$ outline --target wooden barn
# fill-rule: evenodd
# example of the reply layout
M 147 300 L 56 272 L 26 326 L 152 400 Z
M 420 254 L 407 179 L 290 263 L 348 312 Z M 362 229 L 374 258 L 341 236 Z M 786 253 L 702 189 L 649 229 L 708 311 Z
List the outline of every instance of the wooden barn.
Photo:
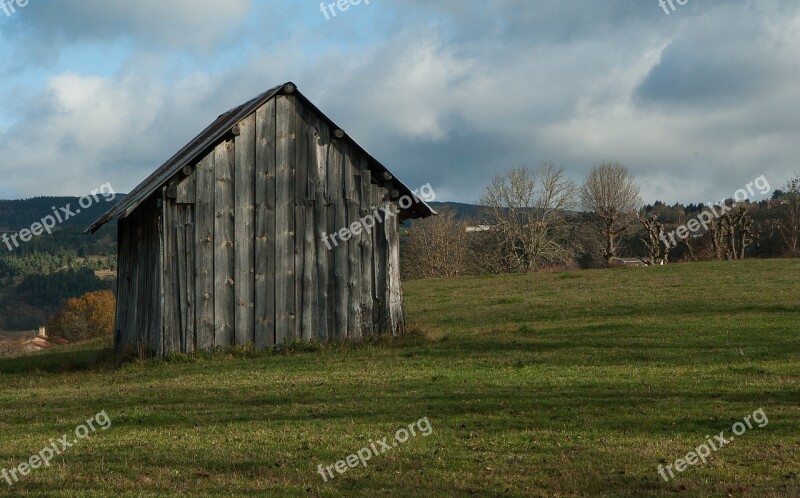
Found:
M 113 218 L 118 220 L 118 283 L 115 337 L 116 350 L 156 356 L 253 343 L 260 350 L 300 339 L 325 341 L 403 332 L 404 322 L 399 267 L 399 222 L 436 213 L 301 94 L 294 84 L 287 82 L 222 115 L 87 230 L 93 233 Z M 340 237 L 333 241 L 327 236 L 353 226 L 352 238 Z

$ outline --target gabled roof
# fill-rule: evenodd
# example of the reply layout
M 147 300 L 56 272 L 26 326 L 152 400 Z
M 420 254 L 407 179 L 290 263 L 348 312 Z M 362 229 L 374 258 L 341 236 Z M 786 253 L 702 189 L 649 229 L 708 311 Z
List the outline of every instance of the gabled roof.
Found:
M 293 95 L 308 108 L 314 112 L 329 125 L 332 131 L 341 129 L 299 91 L 294 83 L 288 82 L 271 89 L 245 103 L 230 110 L 221 115 L 210 125 L 135 188 L 123 199 L 87 229 L 85 233 L 94 233 L 114 218 L 126 218 L 143 202 L 159 189 L 165 185 L 186 166 L 194 164 L 231 132 L 233 127 L 264 104 L 279 95 Z M 344 134 L 340 140 L 346 140 L 368 159 L 368 167 L 376 178 L 388 173 L 392 185 L 403 195 L 411 196 L 413 191 L 390 173 L 385 167 L 349 136 Z M 434 210 L 421 200 L 407 209 L 408 218 L 423 218 L 436 214 Z

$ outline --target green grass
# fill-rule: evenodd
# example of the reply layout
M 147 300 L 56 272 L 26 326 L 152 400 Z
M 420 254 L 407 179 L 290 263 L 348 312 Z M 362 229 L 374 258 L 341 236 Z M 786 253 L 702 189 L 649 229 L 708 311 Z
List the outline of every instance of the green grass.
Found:
M 235 353 L 119 364 L 98 342 L 0 362 L 0 467 L 10 468 L 103 409 L 113 425 L 66 451 L 48 468 L 36 470 L 11 488 L 0 480 L 0 493 L 57 496 L 257 495 L 261 496 L 800 496 L 800 261 L 751 261 L 740 263 L 681 265 L 654 268 L 418 281 L 405 283 L 408 322 L 414 333 L 402 340 L 328 346 L 302 345 L 282 354 Z M 428 417 L 434 433 L 410 441 L 326 483 L 317 472 L 317 464 L 329 465 L 423 417 Z M 707 463 L 693 466 L 666 484 L 656 472 L 659 463 L 668 465 L 722 430 L 729 436 L 732 425 L 762 407 L 770 423 L 750 430 L 714 454 Z

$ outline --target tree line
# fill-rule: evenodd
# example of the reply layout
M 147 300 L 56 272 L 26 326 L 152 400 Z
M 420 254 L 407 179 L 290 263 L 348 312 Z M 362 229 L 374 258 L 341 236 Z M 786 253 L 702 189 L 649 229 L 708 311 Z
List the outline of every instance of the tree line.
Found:
M 726 200 L 724 209 L 698 204 L 668 206 L 662 202 L 644 205 L 635 179 L 627 167 L 619 162 L 604 162 L 593 168 L 580 186 L 567 177 L 564 169 L 547 162 L 536 168 L 518 167 L 494 178 L 485 188 L 476 214 L 466 219 L 447 209 L 428 219 L 415 221 L 405 233 L 402 242 L 403 272 L 409 278 L 443 277 L 488 273 L 524 273 L 552 269 L 602 268 L 622 264 L 621 258 L 631 258 L 644 265 L 715 260 L 735 260 L 750 257 L 800 257 L 800 173 L 791 179 L 769 199 L 759 202 Z
M 23 299 L 28 303 L 40 306 L 56 306 L 66 299 L 77 297 L 89 292 L 109 289 L 110 284 L 98 278 L 93 270 L 89 268 L 70 269 L 47 275 L 29 275 L 20 282 L 15 289 L 18 297 Z

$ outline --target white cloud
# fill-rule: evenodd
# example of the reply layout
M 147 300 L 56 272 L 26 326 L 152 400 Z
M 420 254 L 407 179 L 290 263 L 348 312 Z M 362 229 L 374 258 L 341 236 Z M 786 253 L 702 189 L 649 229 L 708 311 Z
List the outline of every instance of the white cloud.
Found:
M 208 76 L 201 73 L 193 74 L 168 86 L 130 75 L 112 78 L 89 77 L 71 73 L 62 73 L 50 79 L 45 90 L 38 97 L 42 102 L 37 113 L 28 116 L 0 135 L 0 140 L 7 144 L 0 165 L 7 183 L 20 193 L 42 195 L 82 194 L 102 183 L 111 182 L 118 191 L 128 191 L 205 126 L 198 124 L 213 118 L 206 100 L 218 90 Z

